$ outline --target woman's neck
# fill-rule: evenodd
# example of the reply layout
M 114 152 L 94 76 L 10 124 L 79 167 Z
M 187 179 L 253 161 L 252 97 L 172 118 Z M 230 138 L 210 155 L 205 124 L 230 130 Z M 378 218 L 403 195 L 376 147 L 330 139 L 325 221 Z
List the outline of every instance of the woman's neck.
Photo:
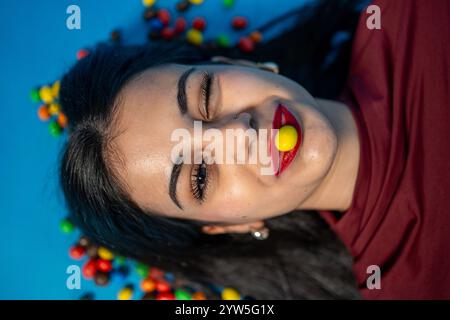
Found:
M 319 109 L 328 119 L 335 130 L 337 137 L 337 148 L 335 158 L 329 172 L 323 181 L 316 189 L 307 200 L 302 203 L 300 209 L 329 210 L 346 211 L 352 203 L 359 166 L 360 150 L 358 131 L 355 121 L 348 106 L 342 103 L 335 101 L 320 99 L 316 99 Z

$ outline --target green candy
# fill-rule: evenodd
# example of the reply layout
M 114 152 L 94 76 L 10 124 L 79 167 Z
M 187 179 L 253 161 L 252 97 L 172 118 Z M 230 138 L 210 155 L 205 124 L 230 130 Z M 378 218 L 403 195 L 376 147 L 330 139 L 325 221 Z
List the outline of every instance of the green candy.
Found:
M 191 294 L 186 291 L 182 289 L 176 289 L 175 292 L 175 296 L 176 300 L 191 300 Z
M 36 103 L 41 101 L 39 93 L 39 90 L 37 88 L 33 88 L 30 93 L 31 100 Z
M 225 48 L 230 46 L 230 41 L 227 35 L 223 34 L 222 34 L 218 36 L 216 40 L 217 44 L 221 47 L 225 47 Z
M 227 8 L 231 8 L 234 4 L 234 0 L 223 0 L 223 5 Z
M 68 234 L 69 233 L 74 232 L 72 231 L 76 228 L 75 227 L 72 222 L 68 219 L 66 218 L 61 221 L 60 226 L 61 231 Z
M 116 261 L 117 265 L 123 265 L 125 263 L 126 259 L 124 256 L 116 256 L 115 259 L 115 263 Z
M 51 135 L 55 137 L 59 136 L 62 132 L 62 128 L 60 126 L 57 122 L 53 120 L 49 124 L 49 131 Z
M 149 271 L 149 267 L 147 265 L 140 263 L 139 262 L 136 266 L 136 271 L 139 276 L 143 278 L 146 278 L 148 275 Z

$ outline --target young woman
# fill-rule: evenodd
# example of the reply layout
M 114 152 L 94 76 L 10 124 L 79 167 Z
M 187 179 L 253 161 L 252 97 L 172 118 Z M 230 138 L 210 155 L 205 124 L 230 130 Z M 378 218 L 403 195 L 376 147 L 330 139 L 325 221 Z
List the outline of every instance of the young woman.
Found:
M 448 94 L 448 5 L 439 1 L 420 3 L 406 1 L 374 2 L 381 10 L 381 30 L 368 30 L 365 13 L 361 16 L 354 41 L 347 86 L 340 100 L 322 100 L 313 96 L 335 97 L 342 88 L 349 59 L 350 41 L 336 49 L 336 31 L 353 32 L 357 15 L 353 2 L 325 2 L 302 10 L 305 15 L 295 27 L 269 42 L 254 55 L 243 58 L 235 52 L 203 51 L 193 47 L 158 46 L 154 47 L 101 47 L 78 63 L 64 76 L 61 86 L 61 102 L 70 122 L 69 139 L 62 158 L 61 181 L 72 218 L 90 238 L 117 251 L 192 279 L 233 286 L 257 298 L 359 298 L 347 251 L 321 217 L 325 218 L 353 256 L 353 267 L 360 290 L 366 298 L 450 298 L 449 258 L 436 253 L 448 251 L 449 200 L 444 191 L 434 190 L 435 186 L 449 187 L 447 159 L 450 153 L 437 145 L 446 139 L 449 110 L 445 107 Z M 192 150 L 202 155 L 199 162 L 181 164 L 172 160 L 173 132 L 180 129 L 193 133 L 195 120 L 201 121 L 204 129 L 213 129 L 223 133 L 228 129 L 272 129 L 281 109 L 280 124 L 289 119 L 296 124 L 296 149 L 279 152 L 283 163 L 270 175 L 261 175 L 261 164 L 210 164 L 204 156 L 206 143 L 193 144 Z M 374 265 L 381 269 L 381 286 L 367 287 L 366 280 Z M 255 63 L 268 60 L 279 62 L 281 75 L 269 65 Z M 243 143 L 248 156 L 253 152 L 250 140 Z M 210 59 L 219 53 L 233 59 Z M 329 64 L 330 51 L 338 58 Z M 426 59 L 432 52 L 437 56 L 431 61 Z

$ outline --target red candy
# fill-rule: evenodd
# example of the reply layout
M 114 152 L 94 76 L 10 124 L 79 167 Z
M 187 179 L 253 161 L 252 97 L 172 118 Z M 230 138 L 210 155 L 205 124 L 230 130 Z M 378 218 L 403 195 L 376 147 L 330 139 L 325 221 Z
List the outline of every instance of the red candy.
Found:
M 153 283 L 155 283 L 155 287 L 158 292 L 166 292 L 170 291 L 171 288 L 169 283 L 167 281 L 163 280 L 157 280 Z
M 166 9 L 159 9 L 157 15 L 159 19 L 163 24 L 163 25 L 167 26 L 169 24 L 170 20 L 170 14 L 168 10 Z
M 99 271 L 106 272 L 110 272 L 112 269 L 112 265 L 111 261 L 103 259 L 98 259 L 96 265 L 96 266 Z
M 81 259 L 84 255 L 85 254 L 85 250 L 82 246 L 78 245 L 74 245 L 76 246 L 71 247 L 69 251 L 69 254 L 71 258 L 77 260 Z
M 236 17 L 234 17 L 232 21 L 232 27 L 237 30 L 239 30 L 243 29 L 247 26 L 248 22 L 246 18 L 238 16 Z
M 91 279 L 96 273 L 97 272 L 96 261 L 92 259 L 90 259 L 84 264 L 82 270 L 83 276 L 87 279 Z
M 82 49 L 78 50 L 78 51 L 76 55 L 78 61 L 79 60 L 80 60 L 84 58 L 89 55 L 89 51 L 85 49 Z
M 164 274 L 164 272 L 160 269 L 156 267 L 151 267 L 149 271 L 149 277 L 153 279 L 158 279 L 163 278 Z
M 165 27 L 161 30 L 161 34 L 162 38 L 166 40 L 170 40 L 174 38 L 175 34 L 175 29 L 170 27 Z
M 170 292 L 161 292 L 157 294 L 156 299 L 157 300 L 174 300 L 175 298 L 174 294 Z
M 192 27 L 197 30 L 202 31 L 206 28 L 206 21 L 205 19 L 201 17 L 198 17 L 194 19 L 192 23 Z
M 187 23 L 185 19 L 181 17 L 180 17 L 176 19 L 175 24 L 175 32 L 177 33 L 181 33 L 186 30 Z
M 254 43 L 250 38 L 246 37 L 242 37 L 239 41 L 238 46 L 242 51 L 247 53 L 253 51 L 254 49 Z

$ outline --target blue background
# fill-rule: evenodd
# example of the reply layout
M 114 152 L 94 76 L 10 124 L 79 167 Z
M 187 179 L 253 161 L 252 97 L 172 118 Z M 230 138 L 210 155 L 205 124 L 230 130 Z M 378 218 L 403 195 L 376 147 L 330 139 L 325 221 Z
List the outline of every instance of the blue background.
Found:
M 72 1 L 0 1 L 0 63 L 2 124 L 0 128 L 1 145 L 0 168 L 0 260 L 0 299 L 78 299 L 84 292 L 94 290 L 97 299 L 114 299 L 118 290 L 124 283 L 115 280 L 107 288 L 97 288 L 92 281 L 81 280 L 81 290 L 69 290 L 66 286 L 66 268 L 72 264 L 82 264 L 69 259 L 68 249 L 78 238 L 77 233 L 66 235 L 59 230 L 60 221 L 66 214 L 63 198 L 58 186 L 57 173 L 59 152 L 66 137 L 53 138 L 48 132 L 47 125 L 37 118 L 38 105 L 31 101 L 29 95 L 30 89 L 36 86 L 52 83 L 75 62 L 75 55 L 78 49 L 107 39 L 111 30 L 120 27 L 127 42 L 142 42 L 147 29 L 141 16 L 144 8 L 140 0 L 115 1 L 111 0 L 80 0 Z M 254 29 L 270 19 L 304 3 L 304 0 L 265 1 L 257 0 L 235 0 L 235 6 L 230 10 L 225 9 L 220 0 L 206 0 L 201 6 L 193 6 L 184 16 L 190 21 L 196 16 L 205 16 L 208 24 L 205 36 L 210 37 L 221 31 L 227 32 L 236 39 L 239 34 L 230 30 L 229 22 L 234 15 L 248 16 L 250 29 Z M 81 8 L 81 30 L 67 30 L 66 25 L 66 8 L 73 3 Z M 159 0 L 157 4 L 175 13 L 174 6 L 177 1 Z M 281 26 L 264 35 L 267 39 L 281 31 L 285 27 Z M 137 276 L 132 274 L 131 278 L 137 280 Z

